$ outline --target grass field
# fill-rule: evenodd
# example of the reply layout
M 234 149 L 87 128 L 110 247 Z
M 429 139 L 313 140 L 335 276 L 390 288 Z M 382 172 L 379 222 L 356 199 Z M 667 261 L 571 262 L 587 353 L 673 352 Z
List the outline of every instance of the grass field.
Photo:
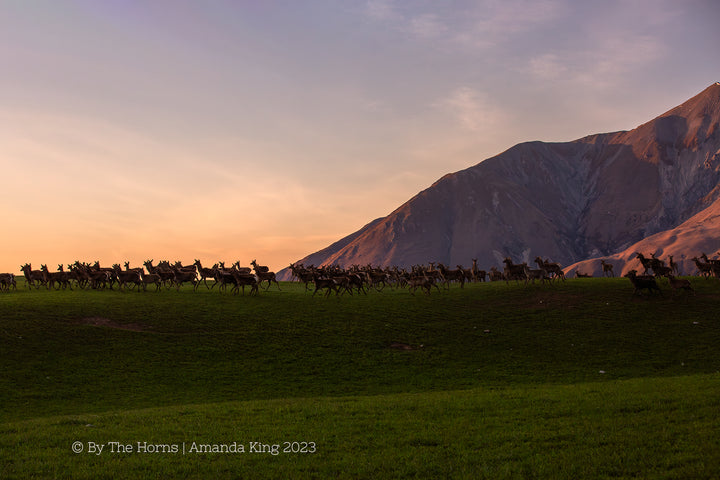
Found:
M 634 297 L 629 279 L 575 279 L 556 285 L 473 284 L 428 296 L 389 289 L 364 295 L 323 298 L 304 292 L 301 285 L 284 283 L 254 298 L 191 290 L 148 292 L 26 290 L 0 293 L 0 478 L 634 478 L 717 478 L 720 471 L 720 326 L 717 319 L 720 284 L 713 280 L 691 279 L 698 295 L 672 295 L 666 287 L 662 297 Z

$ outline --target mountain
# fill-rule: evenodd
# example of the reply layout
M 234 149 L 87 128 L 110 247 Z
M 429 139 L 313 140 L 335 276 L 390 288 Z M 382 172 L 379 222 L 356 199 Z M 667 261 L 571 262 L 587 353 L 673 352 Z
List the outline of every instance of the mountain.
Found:
M 565 268 L 566 275 L 573 276 L 578 272 L 595 276 L 603 276 L 601 261 L 612 264 L 615 275 L 623 275 L 632 269 L 643 271 L 636 253 L 641 253 L 647 257 L 652 254 L 669 264 L 669 257 L 673 256 L 673 261 L 678 264 L 678 271 L 680 275 L 690 275 L 697 274 L 697 268 L 693 258 L 705 253 L 712 259 L 720 249 L 720 200 L 716 200 L 712 205 L 692 217 L 675 228 L 654 234 L 634 244 L 625 250 L 609 256 L 584 260 L 576 263 Z
M 574 141 L 558 143 L 534 142 L 522 143 L 464 170 L 446 175 L 402 205 L 386 217 L 375 220 L 351 235 L 320 251 L 297 261 L 306 265 L 343 265 L 408 266 L 432 262 L 468 266 L 476 258 L 480 267 L 501 266 L 504 257 L 531 263 L 537 255 L 566 266 L 590 258 L 616 254 L 655 234 L 671 231 L 682 224 L 687 231 L 693 227 L 683 223 L 712 206 L 720 196 L 720 83 L 716 83 L 682 104 L 633 130 L 591 135 Z

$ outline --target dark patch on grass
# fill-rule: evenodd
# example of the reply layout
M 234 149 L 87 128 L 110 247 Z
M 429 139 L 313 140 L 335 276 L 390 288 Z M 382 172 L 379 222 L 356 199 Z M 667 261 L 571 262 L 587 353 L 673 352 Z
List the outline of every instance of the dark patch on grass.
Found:
M 407 351 L 418 350 L 424 348 L 424 345 L 411 345 L 406 343 L 398 342 L 393 342 L 388 345 L 388 348 L 398 350 Z
M 151 329 L 152 327 L 147 326 L 135 323 L 121 323 L 107 318 L 99 317 L 86 317 L 79 320 L 78 323 L 82 325 L 86 325 L 109 328 L 113 329 L 126 330 L 138 332 L 142 332 Z

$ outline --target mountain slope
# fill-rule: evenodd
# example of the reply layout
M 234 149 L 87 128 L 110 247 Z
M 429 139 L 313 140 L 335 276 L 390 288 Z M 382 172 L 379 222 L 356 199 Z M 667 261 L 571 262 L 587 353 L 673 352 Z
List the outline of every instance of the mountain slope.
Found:
M 432 262 L 468 266 L 475 257 L 482 269 L 499 264 L 504 257 L 531 262 L 538 255 L 566 265 L 588 258 L 614 254 L 655 233 L 672 229 L 712 204 L 720 194 L 720 83 L 716 83 L 681 105 L 630 131 L 591 135 L 571 142 L 557 143 L 533 142 L 519 144 L 500 154 L 462 171 L 446 175 L 391 213 L 327 248 L 297 262 L 308 264 L 362 264 L 407 266 Z
M 710 206 L 676 227 L 672 229 L 657 233 L 641 240 L 623 251 L 609 256 L 584 260 L 569 266 L 564 270 L 568 276 L 575 276 L 576 272 L 598 276 L 603 276 L 601 260 L 613 265 L 613 270 L 616 276 L 626 274 L 631 268 L 642 272 L 641 262 L 637 259 L 637 252 L 649 257 L 651 253 L 669 264 L 669 257 L 673 256 L 673 261 L 678 264 L 679 275 L 692 275 L 698 273 L 693 257 L 706 253 L 710 258 L 714 258 L 720 249 L 720 198 Z

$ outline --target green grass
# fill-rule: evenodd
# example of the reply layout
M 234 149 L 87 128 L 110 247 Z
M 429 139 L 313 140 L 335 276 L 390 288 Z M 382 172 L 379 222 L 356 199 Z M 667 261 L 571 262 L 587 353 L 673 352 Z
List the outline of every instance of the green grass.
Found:
M 221 295 L 216 291 L 146 292 L 20 290 L 0 295 L 0 458 L 1 478 L 141 478 L 149 475 L 168 477 L 214 477 L 479 478 L 709 478 L 720 469 L 719 429 L 716 425 L 720 374 L 720 327 L 716 319 L 720 283 L 692 278 L 697 296 L 636 297 L 627 279 L 578 279 L 549 287 L 497 284 L 474 284 L 427 296 L 395 290 L 335 298 L 312 297 L 302 286 L 286 283 L 257 297 Z M 318 446 L 314 454 L 105 454 L 98 456 L 72 453 L 73 441 L 88 442 L 230 443 L 312 441 Z M 109 319 L 110 326 L 90 325 L 96 318 Z M 411 351 L 390 347 L 393 343 L 409 344 Z
M 0 473 L 3 478 L 26 478 L 21 472 L 34 472 L 43 478 L 141 478 L 152 470 L 153 476 L 203 478 L 210 476 L 266 478 L 290 477 L 349 478 L 635 478 L 709 478 L 720 469 L 720 439 L 716 419 L 720 395 L 718 374 L 568 385 L 528 386 L 392 395 L 285 399 L 214 404 L 55 417 L 2 424 L 0 446 L 13 452 Z M 202 454 L 189 452 L 193 444 L 240 444 L 246 452 Z M 138 443 L 178 445 L 178 453 L 137 453 Z M 314 442 L 314 453 L 283 453 L 284 442 Z M 280 445 L 280 454 L 251 452 L 251 442 Z M 89 443 L 108 444 L 100 455 L 87 452 Z M 133 453 L 112 451 L 109 442 L 132 446 Z M 84 452 L 72 453 L 72 443 L 82 441 Z

